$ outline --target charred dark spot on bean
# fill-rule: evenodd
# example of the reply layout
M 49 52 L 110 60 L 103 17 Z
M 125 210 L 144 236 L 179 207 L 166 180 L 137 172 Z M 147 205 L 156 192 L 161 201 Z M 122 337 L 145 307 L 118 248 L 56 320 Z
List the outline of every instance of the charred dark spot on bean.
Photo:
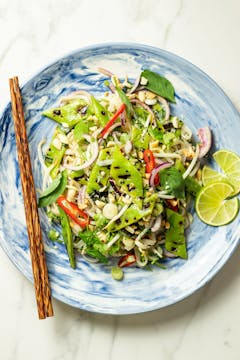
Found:
M 125 219 L 125 222 L 128 223 L 130 221 L 127 219 Z
M 56 109 L 54 110 L 53 111 L 53 115 L 60 116 L 61 114 L 61 110 L 57 109 Z
M 120 169 L 120 167 L 118 166 L 114 166 L 114 169 Z
M 146 203 L 145 205 L 144 203 L 144 208 L 149 208 L 150 207 L 150 203 Z
M 116 185 L 115 181 L 113 180 L 115 179 L 109 178 L 109 181 L 111 185 L 116 193 L 121 194 L 121 192 Z
M 104 117 L 106 114 L 106 112 L 102 110 L 101 113 Z
M 116 222 L 116 224 L 119 224 L 117 225 L 121 224 L 121 219 L 117 219 Z
M 119 175 L 118 178 L 123 179 L 128 179 L 130 176 L 130 174 L 126 174 L 124 175 Z
M 179 223 L 180 226 L 184 224 L 183 223 L 181 220 Z

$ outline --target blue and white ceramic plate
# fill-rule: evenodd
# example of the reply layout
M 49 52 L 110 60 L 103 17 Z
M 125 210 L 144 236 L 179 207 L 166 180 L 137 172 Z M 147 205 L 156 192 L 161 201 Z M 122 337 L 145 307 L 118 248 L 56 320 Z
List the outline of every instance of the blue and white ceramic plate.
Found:
M 92 45 L 60 59 L 37 74 L 23 86 L 22 93 L 34 175 L 36 188 L 41 188 L 42 176 L 37 154 L 37 144 L 45 137 L 49 140 L 56 125 L 53 121 L 42 117 L 42 111 L 57 104 L 60 97 L 78 89 L 84 89 L 98 95 L 105 91 L 103 83 L 103 76 L 97 72 L 97 67 L 104 67 L 121 76 L 128 74 L 133 80 L 142 69 L 147 68 L 162 74 L 172 82 L 176 91 L 176 104 L 172 105 L 172 112 L 182 118 L 194 133 L 200 127 L 209 125 L 213 131 L 215 149 L 224 148 L 239 152 L 240 116 L 229 99 L 212 79 L 189 62 L 171 53 L 152 47 L 134 44 L 120 44 Z M 151 271 L 134 268 L 126 268 L 124 281 L 118 282 L 112 279 L 109 268 L 98 264 L 90 264 L 82 259 L 78 259 L 76 271 L 70 268 L 66 251 L 62 245 L 53 245 L 46 237 L 49 227 L 45 213 L 41 210 L 40 214 L 52 291 L 54 297 L 72 306 L 96 312 L 116 314 L 126 314 L 143 312 L 164 307 L 185 298 L 210 280 L 222 267 L 237 246 L 239 235 L 240 221 L 239 217 L 229 225 L 217 228 L 204 225 L 194 214 L 194 221 L 187 235 L 189 260 L 185 261 L 180 259 L 168 260 L 166 270 L 155 268 Z M 3 249 L 16 266 L 28 279 L 32 280 L 32 275 L 20 180 L 16 152 L 15 138 L 10 106 L 7 106 L 0 121 L 0 241 Z

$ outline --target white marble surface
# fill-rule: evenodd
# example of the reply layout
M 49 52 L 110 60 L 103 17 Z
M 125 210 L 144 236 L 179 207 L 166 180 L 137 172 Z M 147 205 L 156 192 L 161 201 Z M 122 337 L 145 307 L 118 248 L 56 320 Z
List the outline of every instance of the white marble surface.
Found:
M 137 360 L 153 358 L 163 360 L 201 359 L 236 360 L 240 359 L 239 337 L 240 319 L 240 249 L 238 249 L 222 271 L 207 285 L 192 296 L 182 302 L 162 310 L 140 315 L 118 317 L 93 314 L 71 308 L 54 300 L 55 317 L 40 322 L 37 317 L 33 286 L 16 270 L 0 248 L 0 271 L 1 275 L 0 288 L 0 359 L 5 360 L 71 360 L 80 359 L 119 360 L 126 359 Z M 23 82 L 46 63 L 72 50 L 89 44 L 110 41 L 128 41 L 139 42 L 164 48 L 184 57 L 203 69 L 219 83 L 240 110 L 240 43 L 239 39 L 240 27 L 240 0 L 105 0 L 99 1 L 95 0 L 0 0 L 0 108 L 2 109 L 9 97 L 8 78 L 17 74 Z

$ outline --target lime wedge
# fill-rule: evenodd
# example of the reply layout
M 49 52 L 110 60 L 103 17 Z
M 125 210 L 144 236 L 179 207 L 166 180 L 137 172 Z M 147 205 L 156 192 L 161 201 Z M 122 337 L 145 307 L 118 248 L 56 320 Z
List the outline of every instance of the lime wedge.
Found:
M 226 199 L 232 195 L 234 189 L 231 185 L 225 182 L 214 182 L 216 183 L 211 183 L 203 188 L 198 195 L 196 201 L 195 205 L 196 211 L 200 219 L 204 222 L 210 225 L 215 226 L 219 226 L 227 224 L 231 222 L 236 216 L 238 212 L 239 205 L 238 198 Z
M 213 155 L 214 160 L 215 160 L 223 172 L 226 177 L 224 178 L 233 186 L 234 190 L 234 191 L 231 196 L 236 195 L 240 190 L 240 156 L 235 153 L 231 151 L 223 149 L 216 152 Z
M 221 173 L 218 172 L 209 167 L 210 166 L 205 165 L 202 170 L 202 181 L 204 186 L 213 182 L 222 181 L 223 181 L 227 180 L 226 176 Z

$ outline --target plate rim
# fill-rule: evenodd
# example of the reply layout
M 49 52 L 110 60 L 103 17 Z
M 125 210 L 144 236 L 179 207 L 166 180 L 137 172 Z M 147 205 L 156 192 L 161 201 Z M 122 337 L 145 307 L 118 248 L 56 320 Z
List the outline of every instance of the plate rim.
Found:
M 173 52 L 154 46 L 136 42 L 102 42 L 81 47 L 72 51 L 67 52 L 57 57 L 52 59 L 46 64 L 38 69 L 28 76 L 26 80 L 21 85 L 21 89 L 25 86 L 43 71 L 49 68 L 59 61 L 82 52 L 88 51 L 92 51 L 103 48 L 112 47 L 116 49 L 122 50 L 131 48 L 135 50 L 139 50 L 149 52 L 153 52 L 160 55 L 165 54 L 175 58 L 182 63 L 189 65 L 199 73 L 205 77 L 209 82 L 213 84 L 224 97 L 236 116 L 240 118 L 240 114 L 236 107 L 230 98 L 216 81 L 199 67 L 183 57 L 178 55 Z M 127 306 L 125 311 L 119 310 L 115 311 L 115 308 L 106 308 L 100 306 L 96 309 L 93 305 L 88 306 L 85 302 L 81 302 L 76 303 L 71 300 L 67 302 L 68 298 L 59 294 L 52 289 L 52 297 L 59 301 L 76 308 L 96 313 L 116 315 L 126 315 L 143 313 L 163 309 L 179 302 L 189 297 L 208 283 L 224 268 L 224 266 L 230 259 L 240 242 L 240 232 L 236 234 L 236 239 L 232 245 L 226 251 L 218 262 L 214 264 L 207 274 L 200 283 L 196 283 L 189 291 L 172 300 L 170 299 L 164 304 L 162 306 L 158 303 L 153 305 L 148 304 L 146 308 L 128 311 Z M 8 257 L 14 266 L 32 283 L 33 283 L 32 273 L 24 270 L 11 256 L 5 247 L 1 234 L 0 235 L 0 245 L 4 252 Z M 0 113 L 0 120 L 11 104 L 9 100 L 7 103 L 3 104 Z

